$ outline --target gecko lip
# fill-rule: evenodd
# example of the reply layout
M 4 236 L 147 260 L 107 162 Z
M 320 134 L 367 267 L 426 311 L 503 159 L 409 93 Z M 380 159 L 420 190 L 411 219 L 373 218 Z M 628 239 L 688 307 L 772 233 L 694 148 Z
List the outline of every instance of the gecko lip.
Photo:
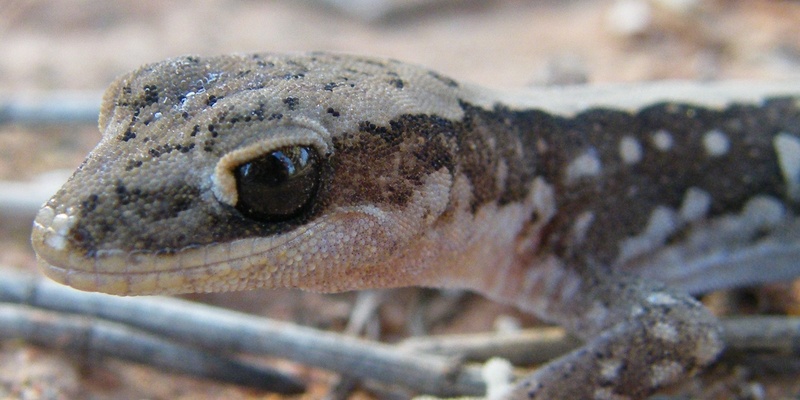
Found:
M 116 295 L 146 295 L 157 294 L 161 295 L 197 292 L 210 292 L 231 290 L 231 281 L 225 279 L 234 268 L 233 263 L 229 262 L 199 266 L 185 269 L 164 270 L 135 273 L 89 271 L 66 268 L 50 264 L 44 257 L 37 257 L 38 264 L 44 274 L 55 281 L 79 290 L 105 293 Z M 205 279 L 210 276 L 214 276 L 213 280 Z
M 204 247 L 188 248 L 173 254 L 155 254 L 144 252 L 126 252 L 119 250 L 103 250 L 90 257 L 72 251 L 67 247 L 58 247 L 66 240 L 54 228 L 37 225 L 33 228 L 32 243 L 37 255 L 37 262 L 41 271 L 52 280 L 79 290 L 121 295 L 172 294 L 194 292 L 207 292 L 229 290 L 239 278 L 235 275 L 237 270 L 250 261 L 248 256 L 231 257 L 230 250 L 231 246 L 216 246 L 228 251 L 213 251 Z
M 126 251 L 116 249 L 97 250 L 91 257 L 70 247 L 69 232 L 76 222 L 76 217 L 57 212 L 49 206 L 43 206 L 33 224 L 32 243 L 40 270 L 47 276 L 55 281 L 80 290 L 101 292 L 120 295 L 171 294 L 194 292 L 206 292 L 242 290 L 248 277 L 245 272 L 255 264 L 263 265 L 263 285 L 269 286 L 271 281 L 280 281 L 282 277 L 279 266 L 282 254 L 274 250 L 290 241 L 298 239 L 317 224 L 312 224 L 283 235 L 267 238 L 246 238 L 224 243 L 202 246 L 190 246 L 175 252 Z M 265 263 L 263 257 L 268 253 L 278 258 L 272 263 Z
M 176 286 L 177 280 L 210 273 L 219 273 L 225 263 L 219 262 L 210 264 L 204 253 L 199 260 L 194 260 L 195 266 L 186 257 L 166 256 L 161 257 L 143 253 L 127 253 L 120 250 L 101 250 L 91 258 L 70 248 L 69 233 L 76 221 L 76 216 L 58 212 L 46 204 L 38 213 L 34 221 L 32 233 L 32 245 L 37 255 L 37 260 L 40 270 L 49 278 L 80 290 L 103 292 L 113 294 L 134 294 L 161 293 L 172 287 L 172 292 L 190 291 L 192 287 L 185 284 Z M 206 265 L 199 265 L 198 261 Z
M 248 262 L 247 257 L 224 259 L 220 257 L 209 257 L 210 250 L 203 248 L 191 248 L 174 255 L 158 255 L 141 252 L 127 253 L 119 250 L 113 251 L 102 251 L 93 257 L 87 257 L 71 251 L 67 247 L 59 248 L 64 239 L 54 228 L 35 225 L 32 243 L 37 255 L 37 262 L 41 271 L 52 280 L 79 290 L 121 295 L 172 294 L 192 292 L 209 292 L 226 290 L 236 278 L 230 275 L 241 265 Z
M 52 207 L 45 205 L 39 211 L 34 221 L 31 238 L 31 243 L 37 255 L 37 262 L 40 269 L 45 275 L 57 282 L 85 291 L 96 291 L 114 294 L 132 294 L 130 282 L 131 278 L 124 274 L 124 269 L 120 270 L 109 269 L 107 273 L 98 270 L 97 259 L 84 256 L 70 249 L 68 236 L 70 229 L 75 223 L 77 217 L 64 213 L 57 213 Z

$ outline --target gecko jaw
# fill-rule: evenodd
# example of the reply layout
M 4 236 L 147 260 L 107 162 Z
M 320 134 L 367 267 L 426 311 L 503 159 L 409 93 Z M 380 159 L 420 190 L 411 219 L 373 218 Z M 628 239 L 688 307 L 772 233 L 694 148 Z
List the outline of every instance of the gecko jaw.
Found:
M 315 224 L 305 226 L 286 234 L 267 238 L 247 238 L 204 246 L 189 246 L 173 252 L 124 251 L 119 249 L 96 250 L 90 255 L 79 252 L 70 245 L 70 229 L 76 224 L 77 216 L 57 212 L 46 204 L 39 212 L 34 222 L 32 234 L 32 245 L 35 249 L 40 270 L 49 278 L 80 290 L 101 292 L 120 295 L 172 294 L 194 292 L 215 292 L 230 291 L 267 286 L 273 287 L 292 285 L 275 265 L 264 265 L 260 268 L 264 276 L 255 277 L 242 271 L 252 270 L 254 265 L 265 264 L 260 259 L 265 252 L 279 253 L 280 246 L 299 237 Z

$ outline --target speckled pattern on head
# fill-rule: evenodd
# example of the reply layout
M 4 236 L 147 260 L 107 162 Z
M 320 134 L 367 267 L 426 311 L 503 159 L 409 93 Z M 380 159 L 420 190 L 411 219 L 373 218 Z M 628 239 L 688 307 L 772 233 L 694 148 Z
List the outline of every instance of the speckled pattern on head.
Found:
M 345 183 L 325 182 L 326 189 L 341 193 L 337 205 L 356 205 L 389 197 L 401 205 L 414 187 L 398 179 L 391 179 L 396 186 L 367 188 L 347 196 L 353 185 L 372 186 L 376 183 L 368 176 L 356 182 L 349 182 L 360 175 L 388 174 L 363 161 L 365 157 L 375 158 L 374 164 L 405 143 L 421 160 L 403 157 L 400 161 L 410 180 L 418 181 L 441 161 L 452 164 L 450 147 L 456 146 L 431 131 L 431 143 L 416 144 L 418 128 L 428 130 L 446 122 L 442 117 L 459 118 L 462 111 L 457 103 L 446 104 L 449 81 L 399 63 L 318 55 L 291 57 L 255 56 L 209 58 L 185 57 L 146 67 L 120 79 L 107 91 L 100 122 L 104 141 L 81 168 L 79 173 L 104 175 L 103 186 L 80 187 L 76 193 L 66 193 L 63 197 L 81 197 L 80 221 L 70 242 L 89 253 L 109 249 L 175 252 L 181 248 L 286 231 L 299 223 L 268 225 L 242 219 L 234 209 L 202 195 L 209 193 L 214 165 L 227 153 L 270 138 L 275 127 L 309 127 L 330 150 L 337 146 L 332 164 L 349 168 Z M 434 95 L 438 86 L 443 95 L 423 105 L 415 99 Z M 179 222 L 191 236 L 181 230 L 169 229 Z M 325 205 L 320 204 L 312 210 L 318 214 Z M 116 185 L 106 185 L 107 179 L 116 179 Z M 343 61 L 331 69 L 332 61 Z M 416 130 L 403 135 L 402 129 Z
M 584 348 L 550 363 L 516 386 L 513 398 L 639 398 L 710 363 L 722 348 L 716 320 L 686 293 L 800 275 L 795 261 L 800 254 L 800 224 L 796 216 L 800 199 L 800 82 L 659 83 L 601 87 L 546 88 L 516 92 L 497 91 L 461 83 L 430 70 L 396 61 L 322 53 L 286 55 L 268 54 L 176 58 L 143 67 L 118 79 L 107 91 L 100 119 L 102 140 L 65 186 L 42 208 L 34 224 L 33 243 L 46 274 L 76 288 L 120 294 L 143 294 L 238 290 L 262 287 L 296 287 L 325 291 L 414 285 L 469 288 L 559 323 L 588 340 Z M 291 216 L 264 220 L 240 212 L 237 173 L 242 165 L 291 148 L 313 152 L 318 182 L 304 193 L 312 199 Z

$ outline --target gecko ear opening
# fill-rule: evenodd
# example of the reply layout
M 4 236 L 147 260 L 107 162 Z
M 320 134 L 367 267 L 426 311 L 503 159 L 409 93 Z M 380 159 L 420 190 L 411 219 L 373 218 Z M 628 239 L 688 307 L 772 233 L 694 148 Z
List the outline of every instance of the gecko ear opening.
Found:
M 246 217 L 265 222 L 274 222 L 292 219 L 309 208 L 315 197 L 320 183 L 320 160 L 314 148 L 307 146 L 288 146 L 279 148 L 238 166 L 234 170 L 238 199 L 235 208 Z

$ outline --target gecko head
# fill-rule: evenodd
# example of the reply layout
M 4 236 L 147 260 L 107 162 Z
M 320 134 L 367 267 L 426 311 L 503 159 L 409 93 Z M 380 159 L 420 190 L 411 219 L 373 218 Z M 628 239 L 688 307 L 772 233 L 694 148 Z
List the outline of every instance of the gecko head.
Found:
M 325 291 L 341 291 L 363 286 L 384 287 L 412 283 L 413 264 L 422 269 L 425 260 L 415 259 L 413 248 L 427 228 L 441 217 L 449 207 L 456 146 L 454 127 L 449 121 L 463 112 L 452 92 L 453 82 L 420 68 L 394 62 L 324 54 L 301 55 L 248 55 L 205 58 L 183 57 L 149 65 L 118 79 L 106 92 L 99 122 L 103 139 L 64 186 L 41 209 L 34 223 L 32 242 L 44 272 L 53 279 L 79 289 L 119 294 L 181 293 L 237 290 L 260 287 L 296 287 Z

